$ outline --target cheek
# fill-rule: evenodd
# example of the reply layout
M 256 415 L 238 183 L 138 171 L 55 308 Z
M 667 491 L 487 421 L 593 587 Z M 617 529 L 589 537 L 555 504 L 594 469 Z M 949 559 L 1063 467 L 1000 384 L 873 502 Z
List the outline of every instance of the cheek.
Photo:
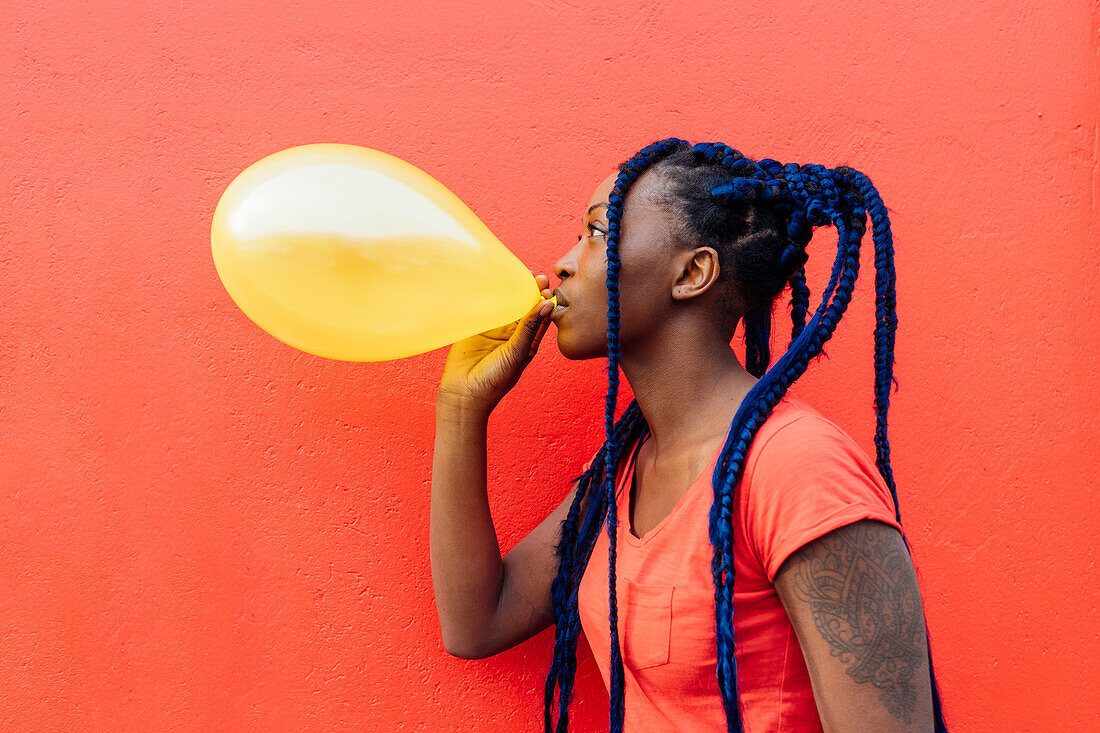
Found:
M 587 279 L 599 279 L 601 282 L 606 279 L 607 258 L 606 257 L 606 246 L 602 246 L 594 243 L 587 243 L 582 251 L 578 260 L 578 266 L 581 272 L 585 273 Z
M 620 327 L 628 322 L 633 323 L 640 320 L 644 322 L 652 320 L 651 312 L 653 304 L 653 293 L 642 292 L 637 287 L 620 286 L 619 300 L 620 312 Z
M 590 309 L 586 305 L 584 311 L 579 310 L 569 313 L 556 324 L 557 328 L 556 340 L 560 353 L 568 359 L 579 360 L 607 357 L 607 336 L 606 307 Z
M 644 337 L 663 325 L 669 315 L 669 301 L 671 297 L 662 284 L 660 268 L 662 264 L 653 262 L 648 266 L 632 267 L 629 273 L 625 268 L 621 271 L 619 287 L 620 337 L 630 340 Z

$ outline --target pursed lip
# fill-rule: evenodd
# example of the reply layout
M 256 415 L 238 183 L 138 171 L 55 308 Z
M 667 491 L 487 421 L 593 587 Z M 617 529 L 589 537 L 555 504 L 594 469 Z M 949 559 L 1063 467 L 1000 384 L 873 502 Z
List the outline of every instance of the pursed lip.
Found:
M 556 322 L 559 316 L 561 316 L 568 307 L 568 301 L 565 299 L 560 290 L 555 290 L 553 293 L 557 300 L 557 306 L 550 312 L 550 319 Z

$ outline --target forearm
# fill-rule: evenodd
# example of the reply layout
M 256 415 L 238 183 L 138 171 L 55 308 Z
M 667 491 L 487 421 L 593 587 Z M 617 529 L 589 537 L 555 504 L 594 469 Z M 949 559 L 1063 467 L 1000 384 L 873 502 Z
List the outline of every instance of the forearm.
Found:
M 433 461 L 430 512 L 430 557 L 434 590 L 445 646 L 449 652 L 465 656 L 476 651 L 479 644 L 490 632 L 498 605 L 502 583 L 503 563 L 488 504 L 486 477 L 486 440 L 489 411 L 469 404 L 447 400 L 441 397 L 436 407 L 436 437 Z

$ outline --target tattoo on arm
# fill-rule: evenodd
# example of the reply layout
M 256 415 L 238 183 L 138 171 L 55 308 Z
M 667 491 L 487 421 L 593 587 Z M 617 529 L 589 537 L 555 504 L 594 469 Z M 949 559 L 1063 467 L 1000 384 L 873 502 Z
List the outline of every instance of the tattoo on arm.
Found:
M 830 646 L 830 654 L 846 666 L 846 674 L 858 684 L 871 683 L 879 692 L 879 699 L 893 716 L 909 724 L 917 707 L 917 695 L 913 678 L 926 667 L 926 647 L 923 616 L 917 580 L 903 543 L 881 531 L 881 523 L 866 521 L 842 527 L 805 546 L 795 553 L 793 588 L 798 597 L 810 607 L 815 626 Z

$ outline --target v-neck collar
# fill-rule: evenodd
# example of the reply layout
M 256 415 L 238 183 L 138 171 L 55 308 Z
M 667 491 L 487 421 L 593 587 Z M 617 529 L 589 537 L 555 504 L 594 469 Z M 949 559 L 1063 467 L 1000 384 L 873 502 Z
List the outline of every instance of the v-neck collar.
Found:
M 627 542 L 636 547 L 645 546 L 667 526 L 689 501 L 693 495 L 699 491 L 699 484 L 711 485 L 711 477 L 725 443 L 721 445 L 712 457 L 708 465 L 677 501 L 668 514 L 664 517 L 642 537 L 637 537 L 634 533 L 632 517 L 633 509 L 633 497 L 635 486 L 635 464 L 641 445 L 652 434 L 648 430 L 634 445 L 623 481 L 623 490 L 626 494 L 625 501 L 626 529 L 625 536 Z

